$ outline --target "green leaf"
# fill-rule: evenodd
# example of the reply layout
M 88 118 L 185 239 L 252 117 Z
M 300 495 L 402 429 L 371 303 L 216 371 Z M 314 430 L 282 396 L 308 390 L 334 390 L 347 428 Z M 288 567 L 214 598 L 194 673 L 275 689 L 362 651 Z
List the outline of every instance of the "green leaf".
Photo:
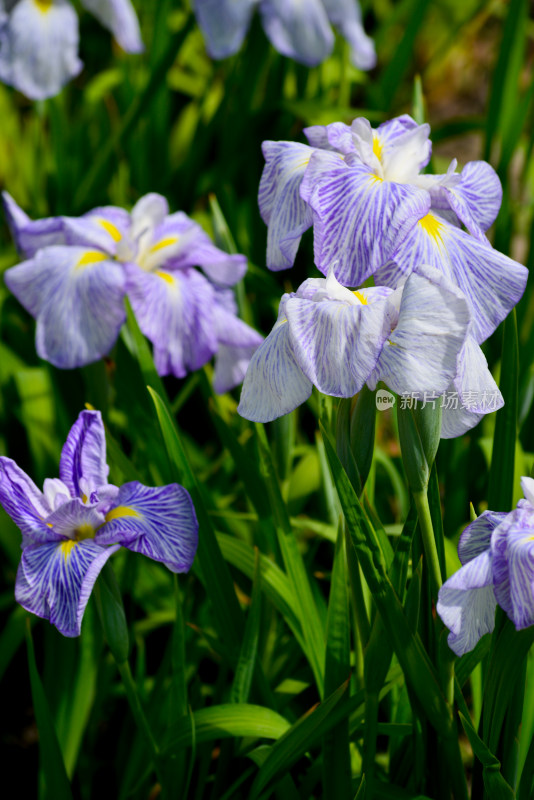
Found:
M 505 780 L 500 771 L 501 764 L 478 735 L 469 718 L 459 712 L 460 719 L 476 756 L 481 762 L 483 766 L 483 775 L 484 785 L 491 800 L 514 800 L 515 795 L 511 787 Z
M 230 696 L 232 703 L 247 703 L 256 663 L 260 630 L 261 616 L 261 566 L 259 549 L 255 548 L 255 558 L 253 588 L 250 608 L 247 616 L 244 634 Z

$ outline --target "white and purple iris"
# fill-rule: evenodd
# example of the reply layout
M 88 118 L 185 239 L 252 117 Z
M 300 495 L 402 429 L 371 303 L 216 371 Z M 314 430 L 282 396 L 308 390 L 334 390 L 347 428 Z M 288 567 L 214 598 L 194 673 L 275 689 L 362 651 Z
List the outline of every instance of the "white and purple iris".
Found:
M 22 532 L 22 555 L 17 574 L 15 592 L 16 599 L 25 609 L 52 622 L 64 636 L 79 636 L 83 615 L 96 579 L 108 558 L 122 546 L 162 563 L 176 573 L 190 570 L 197 549 L 198 525 L 192 501 L 187 491 L 176 483 L 153 489 L 134 481 L 117 487 L 108 483 L 105 436 L 100 411 L 82 411 L 69 433 L 61 455 L 58 479 L 46 479 L 42 493 L 29 477 L 10 458 L 0 457 L 0 503 Z
M 64 85 L 80 73 L 83 65 L 78 56 L 79 35 L 77 15 L 69 0 L 0 0 L 0 81 L 12 86 L 33 100 L 41 100 L 58 94 Z M 95 16 L 113 35 L 121 47 L 127 52 L 139 54 L 143 49 L 138 20 L 130 0 L 81 0 L 83 6 Z
M 525 498 L 519 501 L 517 507 L 509 513 L 486 511 L 465 529 L 460 539 L 458 550 L 462 568 L 445 582 L 439 592 L 437 610 L 441 618 L 450 631 L 448 642 L 452 650 L 460 656 L 473 649 L 483 635 L 493 631 L 495 612 L 497 604 L 502 608 L 518 630 L 534 625 L 534 479 L 523 477 L 521 483 Z
M 479 345 L 489 337 L 521 297 L 527 280 L 527 268 L 493 249 L 484 234 L 497 216 L 502 196 L 500 181 L 491 166 L 483 161 L 469 162 L 458 175 L 455 160 L 445 175 L 420 174 L 431 156 L 430 128 L 404 115 L 372 129 L 368 121 L 360 117 L 349 126 L 339 123 L 305 129 L 309 145 L 291 142 L 263 142 L 266 163 L 260 184 L 259 203 L 262 216 L 268 227 L 267 266 L 276 270 L 292 267 L 302 234 L 313 225 L 315 264 L 324 275 L 333 263 L 337 279 L 346 286 L 359 286 L 372 274 L 376 284 L 397 288 L 421 263 L 436 267 L 463 291 L 471 312 L 471 335 Z
M 464 345 L 469 324 L 469 311 L 463 294 L 435 268 L 421 267 L 420 271 L 412 273 L 402 288 L 374 287 L 352 291 L 339 284 L 332 269 L 326 279 L 307 279 L 295 293 L 283 295 L 276 325 L 252 358 L 245 377 L 238 411 L 242 416 L 255 421 L 266 422 L 288 413 L 307 400 L 314 384 L 322 393 L 337 397 L 352 397 L 366 384 L 373 390 L 380 380 L 398 394 L 438 395 L 445 391 L 457 373 L 458 354 Z
M 36 320 L 36 348 L 39 355 L 59 368 L 74 368 L 94 361 L 110 353 L 125 319 L 124 298 L 128 295 L 142 331 L 153 343 L 155 364 L 159 374 L 182 377 L 216 357 L 214 387 L 221 394 L 240 383 L 252 354 L 262 340 L 261 336 L 238 318 L 234 296 L 230 288 L 242 278 L 246 270 L 246 258 L 241 255 L 230 255 L 218 249 L 199 225 L 181 212 L 170 214 L 167 202 L 161 195 L 150 194 L 140 199 L 130 213 L 115 207 L 98 208 L 79 218 L 62 217 L 33 221 L 4 193 L 6 215 L 18 249 L 28 259 L 4 273 L 7 286 Z
M 322 62 L 331 54 L 334 43 L 333 25 L 350 45 L 352 63 L 359 69 L 368 70 L 376 65 L 376 56 L 373 42 L 363 30 L 360 6 L 357 0 L 269 0 L 192 0 L 198 23 L 205 35 L 208 53 L 215 59 L 223 59 L 238 52 L 248 31 L 254 10 L 258 8 L 265 32 L 275 49 L 282 54 L 308 66 L 314 66 Z

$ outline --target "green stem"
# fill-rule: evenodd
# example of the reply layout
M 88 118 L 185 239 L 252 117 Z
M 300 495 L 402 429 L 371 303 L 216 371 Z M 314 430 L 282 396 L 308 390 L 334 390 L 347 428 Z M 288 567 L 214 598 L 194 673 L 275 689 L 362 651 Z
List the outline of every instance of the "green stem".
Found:
M 436 595 L 442 584 L 441 570 L 434 533 L 427 493 L 426 489 L 413 493 L 415 503 L 417 510 L 424 550 L 430 572 L 434 592 Z
M 137 725 L 151 754 L 158 778 L 162 784 L 161 776 L 160 751 L 142 707 L 136 685 L 132 675 L 128 660 L 121 662 L 116 661 L 117 667 L 121 676 L 129 704 Z

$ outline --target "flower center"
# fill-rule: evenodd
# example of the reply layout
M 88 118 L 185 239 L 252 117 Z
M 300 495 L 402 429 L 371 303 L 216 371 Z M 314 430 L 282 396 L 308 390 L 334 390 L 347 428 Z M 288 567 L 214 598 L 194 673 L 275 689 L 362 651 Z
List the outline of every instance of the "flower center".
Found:
M 86 539 L 94 538 L 95 534 L 95 530 L 92 525 L 86 523 L 82 524 L 74 530 L 74 535 L 77 541 L 80 541 Z

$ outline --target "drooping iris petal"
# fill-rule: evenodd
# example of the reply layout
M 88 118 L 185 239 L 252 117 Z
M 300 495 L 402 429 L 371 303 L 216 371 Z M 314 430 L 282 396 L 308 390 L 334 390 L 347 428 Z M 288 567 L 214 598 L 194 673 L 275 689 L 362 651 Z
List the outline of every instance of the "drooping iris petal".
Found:
M 496 600 L 492 583 L 493 577 L 491 555 L 487 550 L 469 562 L 449 578 L 440 589 L 436 609 L 443 622 L 451 632 L 448 637 L 448 642 L 451 649 L 459 656 L 473 649 L 484 634 L 493 632 L 496 606 Z
M 231 292 L 224 290 L 216 293 L 217 301 L 213 308 L 215 331 L 218 343 L 218 347 L 215 359 L 215 368 L 213 382 L 215 392 L 222 395 L 242 382 L 252 355 L 263 341 L 263 337 L 243 321 L 237 317 L 237 308 Z
M 481 554 L 489 550 L 493 531 L 507 516 L 507 512 L 496 512 L 487 510 L 468 525 L 461 535 L 458 545 L 458 555 L 462 565 L 464 565 L 476 558 Z
M 198 542 L 198 525 L 190 494 L 182 487 L 174 483 L 161 488 L 146 487 L 137 482 L 130 482 L 120 487 L 115 506 L 106 515 L 106 523 L 97 533 L 97 540 L 100 544 L 109 543 L 118 543 L 135 552 L 139 552 L 155 560 L 164 563 L 172 572 L 183 572 L 189 570 L 193 562 Z
M 292 58 L 308 66 L 314 66 L 320 63 L 331 53 L 334 42 L 334 36 L 329 24 L 328 18 L 321 0 L 308 0 L 304 3 L 300 0 L 262 0 L 259 7 L 265 31 L 275 49 L 287 57 Z
M 375 280 L 382 284 L 395 286 L 419 264 L 427 264 L 438 268 L 456 285 L 462 290 L 469 305 L 472 319 L 472 335 L 479 344 L 489 337 L 521 297 L 525 287 L 528 272 L 525 267 L 459 229 L 449 224 L 436 214 L 427 214 L 414 226 L 395 253 L 391 255 L 392 261 L 376 272 Z
M 115 256 L 117 252 L 118 246 L 130 228 L 130 215 L 123 209 L 110 206 L 98 208 L 79 218 L 65 218 L 64 225 L 66 243 L 70 245 L 96 248 L 107 254 Z
M 355 294 L 337 285 L 338 293 L 330 292 L 327 285 L 324 299 L 317 301 L 290 296 L 286 304 L 286 312 L 293 351 L 297 361 L 305 375 L 323 393 L 338 397 L 351 397 L 361 389 L 376 365 L 385 341 L 391 330 L 391 318 L 388 301 L 383 299 L 369 304 L 359 292 Z M 324 284 L 336 279 L 331 276 Z
M 106 462 L 106 446 L 105 433 L 100 411 L 84 410 L 79 415 L 77 420 L 70 430 L 65 443 L 62 449 L 59 470 L 60 478 L 68 488 L 73 498 L 81 498 L 83 494 L 80 484 L 82 478 L 89 482 L 94 490 L 98 487 L 106 485 L 109 472 L 109 468 Z
M 470 335 L 468 335 L 459 353 L 457 365 L 457 374 L 445 393 L 442 403 L 442 438 L 453 438 L 462 435 L 476 425 L 486 413 L 490 413 L 499 409 L 504 405 L 504 399 L 488 368 L 487 361 L 481 349 Z
M 311 226 L 313 219 L 312 212 L 308 205 L 301 197 L 299 192 L 303 177 L 314 151 L 312 147 L 300 143 L 267 141 L 261 146 L 266 162 L 261 178 L 258 199 L 261 217 L 268 226 L 267 257 L 267 266 L 273 270 L 285 269 L 293 265 L 302 234 Z
M 398 322 L 383 348 L 372 383 L 382 380 L 394 391 L 400 394 L 431 393 L 440 393 L 445 390 L 456 373 L 458 353 L 465 339 L 470 319 L 467 304 L 461 292 L 438 272 L 430 268 L 420 267 L 421 274 L 413 273 L 407 281 L 402 292 Z
M 75 541 L 70 538 L 61 541 L 27 546 L 23 551 L 16 579 L 15 594 L 16 600 L 27 610 L 49 621 L 56 626 L 63 635 L 71 637 L 80 635 L 82 618 L 94 584 L 102 568 L 109 557 L 118 550 L 119 546 L 104 548 L 92 540 Z
M 218 394 L 224 394 L 242 383 L 253 355 L 257 351 L 258 345 L 243 347 L 236 347 L 220 344 L 216 353 L 213 378 L 213 383 L 214 391 Z
M 129 0 L 82 0 L 82 5 L 88 10 L 111 32 L 118 43 L 126 52 L 139 53 L 144 50 L 140 32 L 139 23 L 134 8 Z
M 330 22 L 337 28 L 350 45 L 351 49 L 351 62 L 358 68 L 364 70 L 372 69 L 376 63 L 376 54 L 374 44 L 371 38 L 367 36 L 363 28 L 360 6 L 357 0 L 322 0 Z
M 212 313 L 214 290 L 205 278 L 192 268 L 172 271 L 160 270 L 153 273 L 145 272 L 134 265 L 127 265 L 128 285 L 128 295 L 141 329 L 154 345 L 154 362 L 159 375 L 173 374 L 178 377 L 183 377 L 190 371 L 198 369 L 210 360 L 217 350 L 217 342 Z
M 193 5 L 196 17 L 206 39 L 206 47 L 210 56 L 216 59 L 222 59 L 234 54 L 240 49 L 248 29 L 254 8 L 259 0 L 193 0 Z
M 20 469 L 16 463 L 7 457 L 0 457 L 0 503 L 21 531 L 24 538 L 32 542 L 48 541 L 57 537 L 51 533 L 44 520 L 50 514 L 51 509 L 42 493 L 24 471 Z
M 40 220 L 31 220 L 25 212 L 21 209 L 7 192 L 2 192 L 2 198 L 6 218 L 18 252 L 26 258 L 32 258 L 39 249 L 56 244 L 65 244 L 64 225 L 64 218 L 60 217 L 47 218 Z
M 104 253 L 83 248 L 54 246 L 39 251 L 33 259 L 7 270 L 5 280 L 8 287 L 26 309 L 37 319 L 36 350 L 41 357 L 62 368 L 72 368 L 90 363 L 109 353 L 115 342 L 125 318 L 123 301 L 125 289 L 125 276 L 121 265 L 108 259 Z
M 285 314 L 285 305 L 288 295 L 282 298 L 277 322 L 269 335 L 253 355 L 245 376 L 240 402 L 237 410 L 240 415 L 252 421 L 267 422 L 290 412 L 307 400 L 312 391 L 312 383 L 304 374 L 295 357 L 289 335 L 289 328 Z
M 14 87 L 31 99 L 40 100 L 57 95 L 64 85 L 79 73 L 83 66 L 78 57 L 78 18 L 71 4 L 66 0 L 21 0 L 12 10 L 6 23 L 0 31 L 0 80 Z
M 355 163 L 340 162 L 340 166 L 332 170 L 321 180 L 312 193 L 309 202 L 315 213 L 314 235 L 315 263 L 325 273 L 330 264 L 336 264 L 335 275 L 341 283 L 348 286 L 358 286 L 390 258 L 418 220 L 425 216 L 430 205 L 429 195 L 425 192 L 410 186 L 381 180 L 365 166 Z M 418 263 L 424 263 L 420 258 Z
M 517 508 L 509 514 L 493 533 L 491 544 L 493 562 L 495 593 L 499 605 L 503 608 L 518 630 L 534 625 L 534 516 L 530 503 L 526 501 L 519 501 Z

